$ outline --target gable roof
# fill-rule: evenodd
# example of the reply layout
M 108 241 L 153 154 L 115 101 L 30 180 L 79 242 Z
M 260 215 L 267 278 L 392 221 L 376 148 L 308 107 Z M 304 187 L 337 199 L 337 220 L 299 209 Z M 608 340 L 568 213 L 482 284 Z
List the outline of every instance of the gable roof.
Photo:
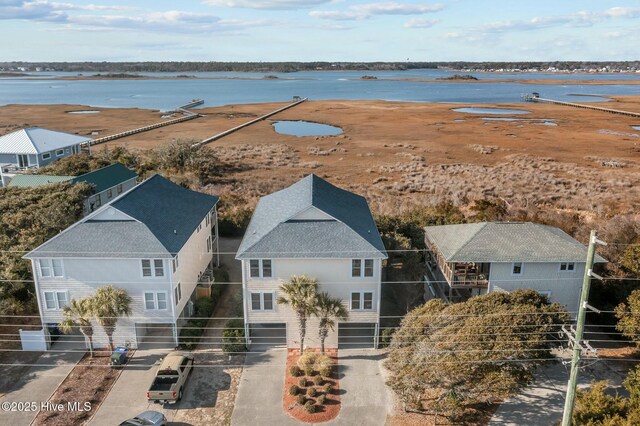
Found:
M 92 138 L 40 128 L 25 128 L 0 137 L 0 153 L 19 154 L 38 154 L 84 143 L 92 140 Z
M 177 254 L 209 212 L 213 209 L 218 201 L 218 197 L 196 192 L 182 187 L 157 174 L 146 180 L 46 242 L 25 256 L 25 258 L 52 257 L 112 257 L 116 258 L 165 257 L 172 257 Z M 128 216 L 130 220 L 106 220 L 97 218 L 110 217 L 117 210 Z
M 425 227 L 425 233 L 426 239 L 436 246 L 447 262 L 586 262 L 587 248 L 582 244 L 561 230 L 551 226 L 526 222 L 483 222 L 470 224 L 446 225 Z M 595 261 L 601 263 L 607 261 L 596 254 Z
M 313 174 L 304 178 L 287 188 L 261 198 L 258 203 L 240 246 L 236 258 L 241 259 L 256 257 L 289 258 L 319 258 L 323 257 L 340 258 L 365 257 L 386 258 L 386 252 L 365 198 L 335 186 Z M 295 220 L 295 217 L 312 206 L 330 216 L 332 220 L 320 219 Z
M 97 194 L 124 182 L 137 177 L 137 174 L 120 163 L 115 163 L 110 165 L 76 177 L 71 181 L 74 183 L 85 182 L 94 186 Z
M 62 176 L 42 175 L 22 174 L 18 174 L 13 177 L 7 186 L 10 187 L 37 187 L 49 184 L 64 182 L 74 179 L 74 176 Z

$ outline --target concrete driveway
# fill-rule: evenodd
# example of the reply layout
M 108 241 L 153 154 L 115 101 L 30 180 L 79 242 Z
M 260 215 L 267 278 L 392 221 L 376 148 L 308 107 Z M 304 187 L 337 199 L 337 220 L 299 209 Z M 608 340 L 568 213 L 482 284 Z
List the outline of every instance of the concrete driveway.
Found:
M 255 351 L 247 355 L 239 387 L 231 422 L 232 426 L 261 425 L 296 425 L 305 424 L 290 417 L 284 412 L 282 402 L 286 364 L 286 349 L 270 349 L 261 352 Z M 380 365 L 383 355 L 380 351 L 369 349 L 348 349 L 339 351 L 339 369 L 342 407 L 338 417 L 324 425 L 365 425 L 372 426 L 385 424 L 387 412 L 387 397 L 386 386 L 381 375 Z

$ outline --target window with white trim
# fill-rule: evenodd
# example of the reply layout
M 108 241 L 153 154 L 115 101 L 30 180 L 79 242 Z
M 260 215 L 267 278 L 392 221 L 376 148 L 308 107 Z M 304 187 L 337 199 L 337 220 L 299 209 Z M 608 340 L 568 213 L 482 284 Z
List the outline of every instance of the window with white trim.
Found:
M 373 277 L 373 266 L 374 264 L 373 259 L 352 259 L 352 277 Z
M 351 299 L 350 304 L 351 310 L 373 310 L 373 292 L 351 292 Z
M 112 189 L 108 189 L 107 192 L 107 198 L 110 199 L 111 199 L 113 195 L 112 193 Z
M 512 275 L 522 275 L 523 271 L 523 263 L 521 262 L 515 262 L 513 263 L 512 264 Z
M 59 149 L 55 151 L 56 156 L 59 157 L 64 155 L 64 149 Z
M 540 290 L 537 292 L 541 295 L 545 296 L 550 299 L 551 295 L 551 290 L 546 290 L 542 291 Z
M 561 262 L 560 265 L 559 270 L 562 272 L 571 272 L 575 271 L 575 262 Z
M 50 159 L 51 157 L 51 153 L 49 152 L 45 153 L 42 154 L 42 159 L 45 160 Z
M 270 278 L 273 276 L 272 271 L 272 259 L 252 259 L 249 261 L 250 271 L 250 277 L 255 278 Z
M 144 298 L 145 310 L 167 310 L 167 292 L 144 292 Z
M 68 295 L 67 291 L 44 291 L 44 304 L 46 310 L 61 310 L 67 305 L 68 301 Z
M 175 255 L 177 256 L 173 259 L 172 260 L 172 267 L 173 273 L 175 273 L 179 266 L 178 254 Z
M 274 311 L 274 304 L 275 296 L 274 292 L 250 292 L 251 310 L 254 311 Z
M 207 239 L 207 251 L 209 254 L 212 250 L 212 245 L 211 236 L 208 236 Z
M 123 186 L 122 184 L 118 184 L 117 187 L 117 194 L 121 194 L 123 191 Z
M 178 305 L 180 300 L 181 300 L 181 283 L 178 283 L 174 290 L 175 300 L 175 304 Z
M 41 277 L 53 277 L 60 278 L 64 276 L 63 264 L 61 259 L 39 259 L 38 262 L 40 274 Z
M 101 198 L 100 194 L 97 194 L 94 199 L 95 205 L 96 208 L 101 206 Z
M 142 275 L 144 277 L 150 277 L 154 276 L 157 277 L 164 277 L 164 268 L 162 259 L 141 259 Z

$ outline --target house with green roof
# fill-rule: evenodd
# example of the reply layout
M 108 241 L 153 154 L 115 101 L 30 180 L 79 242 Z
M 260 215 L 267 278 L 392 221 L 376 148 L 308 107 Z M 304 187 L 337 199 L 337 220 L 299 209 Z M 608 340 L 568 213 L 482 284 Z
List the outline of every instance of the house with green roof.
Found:
M 388 256 L 365 198 L 335 186 L 312 173 L 285 189 L 260 198 L 236 255 L 242 266 L 244 312 L 247 342 L 253 345 L 299 347 L 299 329 L 295 314 L 290 306 L 277 304 L 281 282 L 290 279 L 292 275 L 304 275 L 318 279 L 320 292 L 328 292 L 332 297 L 341 299 L 349 314 L 348 320 L 338 322 L 337 330 L 330 332 L 325 342 L 327 347 L 352 348 L 358 346 L 376 347 L 380 316 L 382 263 Z M 320 347 L 318 336 L 318 320 L 312 317 L 308 322 L 306 344 L 311 347 Z
M 218 254 L 217 197 L 184 188 L 159 175 L 155 175 L 113 199 L 24 256 L 31 263 L 42 324 L 55 325 L 63 320 L 63 309 L 71 300 L 91 296 L 97 288 L 110 284 L 126 290 L 132 299 L 132 315 L 119 320 L 114 336 L 114 344 L 136 347 L 146 340 L 172 347 L 178 344 L 179 329 L 194 312 L 194 304 L 200 288 L 212 286 L 212 270 L 219 262 Z M 97 347 L 107 344 L 107 338 L 101 327 L 96 326 L 94 340 Z
M 20 174 L 13 177 L 7 186 L 10 187 L 34 187 L 63 182 L 78 183 L 86 183 L 90 185 L 94 188 L 94 193 L 84 201 L 83 212 L 87 215 L 135 186 L 137 182 L 137 174 L 120 163 L 115 163 L 110 165 L 82 175 L 76 176 L 63 176 Z
M 586 263 L 587 247 L 561 230 L 551 226 L 527 222 L 483 222 L 479 223 L 433 226 L 425 227 L 426 261 L 425 289 L 427 298 L 441 298 L 448 302 L 464 301 L 470 297 L 495 291 L 512 291 L 518 289 L 532 289 L 548 296 L 551 302 L 557 302 L 563 305 L 572 313 L 577 313 Z M 595 257 L 595 263 L 607 262 L 600 256 Z

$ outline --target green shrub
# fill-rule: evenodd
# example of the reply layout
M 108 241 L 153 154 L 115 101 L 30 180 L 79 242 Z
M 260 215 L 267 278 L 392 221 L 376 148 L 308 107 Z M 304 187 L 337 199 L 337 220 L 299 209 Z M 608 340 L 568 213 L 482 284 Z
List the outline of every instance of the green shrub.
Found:
M 307 413 L 312 414 L 316 412 L 316 408 L 312 401 L 307 401 L 304 406 L 305 406 L 305 411 L 306 409 Z
M 290 396 L 291 395 L 294 396 L 298 394 L 300 389 L 299 388 L 297 385 L 294 384 L 290 386 L 288 391 Z
M 318 396 L 316 400 L 316 403 L 319 405 L 324 405 L 326 401 L 326 396 L 327 395 L 323 394 L 319 396 Z
M 304 377 L 300 377 L 298 381 L 298 385 L 301 387 L 305 387 L 306 385 L 306 378 Z
M 313 376 L 315 373 L 315 371 L 320 371 L 320 374 L 324 376 L 328 376 L 331 374 L 331 370 L 333 363 L 331 359 L 327 355 L 316 352 L 305 352 L 298 360 L 298 366 L 305 371 L 308 376 Z
M 391 327 L 385 327 L 387 328 L 383 328 L 380 334 L 379 343 L 379 347 L 382 348 L 390 346 L 391 340 L 395 331 L 395 328 Z
M 317 392 L 315 388 L 311 387 L 309 388 L 308 388 L 306 393 L 308 397 L 315 397 L 317 394 Z
M 213 313 L 215 307 L 214 302 L 211 298 L 207 297 L 201 297 L 196 300 L 194 305 L 195 309 L 195 316 L 199 318 L 209 318 Z
M 296 398 L 296 401 L 298 405 L 305 405 L 306 399 L 305 395 L 301 394 L 298 394 Z
M 323 383 L 323 379 L 322 376 L 318 375 L 316 376 L 314 376 L 312 380 L 314 384 L 318 386 L 322 384 Z
M 297 377 L 301 375 L 302 375 L 302 370 L 297 366 L 295 365 L 290 367 L 289 371 L 292 377 Z
M 197 321 L 193 320 L 189 320 L 183 327 L 180 332 L 179 339 L 178 343 L 180 347 L 190 350 L 194 349 L 199 341 L 203 331 L 201 325 Z
M 327 383 L 322 387 L 323 391 L 327 394 L 329 394 L 331 393 L 333 389 L 333 385 L 331 383 Z
M 238 319 L 234 319 L 229 321 L 225 324 L 225 328 L 223 332 L 223 350 L 226 354 L 241 352 L 246 352 L 247 350 L 245 339 L 244 326 L 244 322 Z

